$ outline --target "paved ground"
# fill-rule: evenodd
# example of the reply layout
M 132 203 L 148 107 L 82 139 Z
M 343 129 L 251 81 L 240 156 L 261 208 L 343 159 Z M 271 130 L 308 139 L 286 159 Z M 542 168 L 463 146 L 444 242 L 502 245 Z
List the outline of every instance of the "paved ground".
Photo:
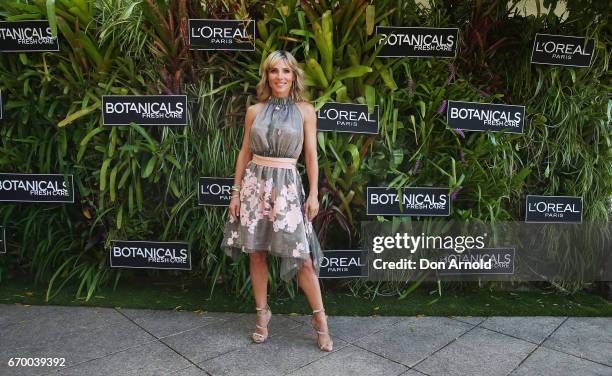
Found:
M 335 345 L 333 353 L 322 353 L 315 345 L 315 335 L 307 324 L 308 316 L 273 315 L 270 325 L 270 337 L 264 345 L 251 344 L 249 335 L 254 327 L 255 314 L 208 313 L 77 307 L 0 305 L 0 375 L 113 375 L 161 375 L 184 376 L 219 375 L 377 375 L 555 375 L 612 375 L 612 318 L 546 317 L 358 317 L 338 316 L 330 317 L 329 322 Z M 52 357 L 65 358 L 65 367 L 8 367 L 10 357 Z

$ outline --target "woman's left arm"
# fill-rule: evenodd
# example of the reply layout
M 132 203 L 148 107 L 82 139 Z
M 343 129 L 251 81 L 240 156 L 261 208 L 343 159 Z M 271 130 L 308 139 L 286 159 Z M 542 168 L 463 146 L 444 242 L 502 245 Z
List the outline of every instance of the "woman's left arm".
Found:
M 305 162 L 309 184 L 309 191 L 304 208 L 309 221 L 311 221 L 317 215 L 319 207 L 318 194 L 318 177 L 319 173 L 317 155 L 317 138 L 316 117 L 316 113 L 313 106 L 309 103 L 303 101 L 302 112 L 304 119 L 304 152 Z

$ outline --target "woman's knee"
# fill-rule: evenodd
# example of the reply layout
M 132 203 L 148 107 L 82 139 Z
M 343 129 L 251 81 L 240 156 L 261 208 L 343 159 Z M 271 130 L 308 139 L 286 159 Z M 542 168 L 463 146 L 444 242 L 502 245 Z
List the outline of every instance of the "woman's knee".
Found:
M 267 252 L 265 251 L 256 251 L 258 252 L 253 252 L 249 254 L 250 261 L 256 263 L 265 263 L 266 261 Z
M 314 267 L 311 259 L 309 257 L 302 265 L 300 268 L 300 270 L 301 272 L 314 273 Z

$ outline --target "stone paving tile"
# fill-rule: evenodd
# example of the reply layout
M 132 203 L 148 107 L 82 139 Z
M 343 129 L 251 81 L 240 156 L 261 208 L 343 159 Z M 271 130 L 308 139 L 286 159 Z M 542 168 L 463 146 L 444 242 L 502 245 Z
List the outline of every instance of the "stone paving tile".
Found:
M 612 366 L 612 317 L 570 317 L 541 345 L 548 348 L 560 351 L 593 361 Z
M 197 367 L 192 365 L 192 366 L 170 373 L 169 376 L 208 376 L 209 374 Z
M 473 328 L 472 325 L 444 317 L 425 317 L 419 318 L 410 317 L 401 320 L 397 323 L 377 333 L 358 340 L 354 344 L 377 354 L 405 365 L 411 367 L 467 331 Z
M 256 375 L 281 375 L 300 367 L 320 358 L 334 354 L 321 351 L 316 344 L 316 338 L 313 331 L 308 327 L 301 325 L 295 328 L 285 330 L 285 334 L 268 338 L 263 344 L 250 344 L 233 351 L 198 364 L 202 368 L 213 375 L 235 375 L 239 376 Z M 339 339 L 334 339 L 334 352 L 338 351 L 349 344 Z
M 394 324 L 404 317 L 390 316 L 328 316 L 328 325 L 332 338 L 339 338 L 348 342 L 352 342 L 366 336 L 370 335 Z M 291 317 L 308 326 L 312 316 L 308 315 L 302 315 Z
M 531 343 L 482 328 L 475 328 L 418 364 L 414 368 L 419 371 L 432 375 L 456 375 L 460 376 L 467 375 L 475 376 L 480 375 L 485 376 L 506 375 L 519 365 L 526 356 L 538 346 Z
M 381 375 L 390 376 L 402 374 L 408 368 L 400 364 L 391 361 L 372 353 L 351 345 L 349 345 L 301 368 L 287 374 L 293 376 L 317 376 L 321 375 L 330 376 L 341 376 L 350 375 L 369 376 L 367 375 L 377 376 Z
M 245 346 L 252 342 L 250 336 L 255 331 L 255 314 L 245 314 L 233 320 L 227 320 L 217 323 L 200 327 L 177 334 L 162 338 L 162 341 L 195 363 L 199 363 L 209 359 Z M 268 328 L 270 337 L 273 337 L 279 334 L 284 333 L 297 326 L 302 326 L 297 322 L 290 319 L 283 315 L 274 315 L 271 320 Z
M 511 375 L 516 376 L 574 376 L 578 375 L 583 376 L 612 376 L 612 368 L 580 358 L 543 347 L 540 347 L 529 356 Z
M 0 349 L 0 364 L 5 364 L 10 357 L 39 357 L 64 358 L 66 367 L 87 361 L 96 358 L 106 356 L 115 352 L 155 340 L 156 339 L 131 322 L 126 320 L 122 322 L 112 323 L 102 327 L 91 329 L 84 329 L 77 331 L 72 331 L 58 335 L 55 339 L 39 343 L 35 336 L 29 338 L 29 344 L 16 349 Z M 50 368 L 31 369 L 32 374 L 41 374 Z
M 464 322 L 469 324 L 476 325 L 482 323 L 485 319 L 486 321 L 487 317 L 477 316 L 450 316 L 449 318 Z
M 32 343 L 31 338 L 36 338 L 36 342 L 40 343 L 52 340 L 61 335 L 72 332 L 97 328 L 114 323 L 128 321 L 126 318 L 111 308 L 87 307 L 36 306 L 0 305 L 0 313 L 17 321 L 12 324 L 3 326 L 0 338 L 0 349 L 16 349 Z
M 137 309 L 119 309 L 119 311 L 127 316 L 137 324 L 158 338 L 164 337 L 202 326 L 221 322 L 221 321 L 234 319 L 244 314 L 226 313 L 221 314 L 217 313 L 201 313 L 185 311 L 163 310 Z
M 540 344 L 565 320 L 565 317 L 549 317 L 545 316 L 525 317 L 516 316 L 518 317 L 491 317 L 485 320 L 480 326 L 519 338 L 535 343 Z
M 429 376 L 423 373 L 413 369 L 410 369 L 400 375 L 401 376 L 422 376 L 424 375 Z
M 137 376 L 166 376 L 174 371 L 184 369 L 192 364 L 175 352 L 170 349 L 159 341 L 155 341 L 123 351 L 118 352 L 108 356 L 90 361 L 71 367 L 63 369 L 56 373 L 57 375 L 68 376 Z

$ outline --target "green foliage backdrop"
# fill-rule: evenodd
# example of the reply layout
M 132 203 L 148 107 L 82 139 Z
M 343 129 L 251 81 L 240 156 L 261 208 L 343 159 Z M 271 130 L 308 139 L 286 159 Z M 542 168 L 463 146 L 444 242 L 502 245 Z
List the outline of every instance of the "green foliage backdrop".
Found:
M 48 284 L 48 299 L 70 280 L 81 283 L 76 295 L 90 298 L 99 286 L 120 283 L 123 276 L 166 275 L 204 279 L 210 288 L 222 286 L 237 295 L 248 296 L 250 289 L 246 259 L 231 264 L 219 249 L 226 209 L 197 206 L 196 192 L 198 176 L 231 176 L 240 143 L 245 106 L 253 103 L 260 62 L 274 49 L 287 49 L 299 58 L 306 73 L 307 95 L 317 108 L 329 100 L 380 105 L 380 135 L 318 133 L 321 211 L 315 223 L 324 249 L 357 247 L 359 222 L 365 219 L 365 187 L 369 185 L 415 186 L 449 186 L 454 196 L 451 218 L 482 221 L 519 220 L 526 193 L 583 196 L 586 220 L 608 220 L 608 200 L 612 193 L 612 129 L 606 114 L 611 39 L 606 1 L 568 1 L 563 19 L 552 12 L 527 16 L 520 15 L 515 1 L 431 1 L 427 7 L 410 0 L 271 1 L 177 0 L 90 0 L 34 1 L 4 0 L 0 5 L 0 17 L 7 20 L 49 19 L 60 38 L 61 52 L 0 54 L 0 86 L 5 102 L 0 128 L 0 172 L 74 174 L 78 192 L 75 205 L 0 204 L 0 224 L 7 227 L 9 254 L 0 257 L 0 279 L 22 271 Z M 101 126 L 101 96 L 105 94 L 158 94 L 188 94 L 190 121 L 186 128 L 105 127 Z M 454 59 L 379 58 L 375 25 L 460 27 L 459 55 Z M 107 244 L 110 239 L 186 240 L 192 245 L 194 268 L 192 273 L 172 271 L 109 269 Z M 464 134 L 447 128 L 444 112 L 446 99 L 526 105 L 525 133 L 521 135 L 477 132 Z M 187 18 L 257 19 L 258 36 L 255 52 L 202 52 L 187 49 Z M 529 65 L 535 32 L 586 36 L 595 40 L 595 55 L 590 69 Z M 416 283 L 394 284 L 347 280 L 326 285 L 370 296 L 383 293 L 407 295 Z M 279 283 L 276 260 L 270 260 L 271 294 L 294 296 L 296 285 Z M 573 268 L 589 260 L 567 260 L 560 250 L 558 257 Z M 580 289 L 582 283 L 572 283 L 563 288 Z

